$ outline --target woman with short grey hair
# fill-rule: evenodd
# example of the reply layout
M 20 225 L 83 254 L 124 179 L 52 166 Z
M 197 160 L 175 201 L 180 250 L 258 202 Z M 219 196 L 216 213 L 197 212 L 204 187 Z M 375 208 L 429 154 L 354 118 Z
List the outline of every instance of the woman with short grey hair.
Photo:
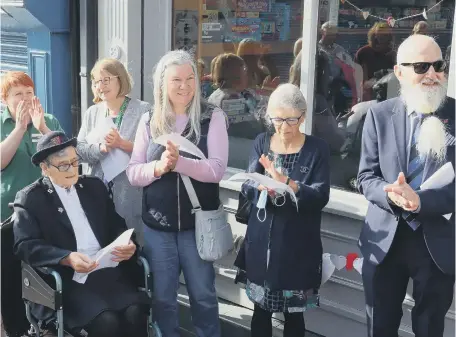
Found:
M 150 110 L 150 104 L 134 98 L 129 97 L 132 87 L 131 77 L 124 65 L 116 59 L 106 58 L 97 61 L 91 72 L 92 88 L 95 104 L 88 109 L 83 116 L 82 124 L 77 138 L 78 142 L 77 151 L 83 161 L 88 166 L 83 166 L 85 174 L 97 176 L 103 180 L 107 186 L 113 199 L 117 211 L 125 220 L 128 228 L 134 228 L 139 242 L 142 246 L 141 203 L 142 192 L 141 188 L 131 186 L 124 170 L 113 178 L 107 178 L 103 170 L 102 163 L 110 153 L 118 153 L 122 152 L 130 155 L 133 148 L 133 142 L 140 119 L 145 112 Z M 107 132 L 104 128 L 107 119 L 111 119 L 113 126 L 107 134 L 103 134 L 101 138 L 92 137 L 93 133 Z M 110 163 L 111 167 L 121 163 Z
M 249 181 L 243 184 L 242 192 L 246 198 L 252 202 L 245 239 L 235 263 L 239 269 L 236 281 L 246 284 L 246 294 L 255 305 L 251 326 L 251 337 L 265 337 L 272 336 L 272 325 L 271 318 L 273 313 L 280 312 L 285 315 L 284 337 L 301 336 L 305 335 L 304 310 L 319 305 L 319 289 L 321 281 L 322 251 L 320 228 L 322 210 L 329 200 L 329 147 L 323 140 L 300 132 L 300 126 L 305 120 L 307 108 L 305 99 L 298 87 L 292 84 L 282 84 L 273 92 L 268 103 L 266 119 L 273 128 L 274 132 L 260 134 L 255 141 L 249 161 L 248 171 L 263 174 L 290 187 L 294 194 L 279 195 L 275 191 Z
M 219 183 L 223 176 L 227 165 L 228 153 L 228 142 L 226 116 L 222 110 L 203 101 L 200 97 L 199 83 L 197 69 L 191 55 L 183 50 L 167 52 L 158 63 L 153 76 L 155 105 L 151 114 L 146 113 L 140 123 L 136 137 L 132 157 L 126 173 L 134 186 L 144 187 L 142 217 L 144 224 L 144 252 L 150 264 L 153 276 L 154 294 L 154 316 L 164 336 L 169 337 L 179 336 L 177 293 L 179 286 L 179 276 L 182 269 L 185 278 L 191 305 L 192 320 L 197 336 L 219 337 L 221 334 L 218 313 L 218 305 L 215 287 L 215 273 L 212 263 L 201 259 L 197 250 L 195 235 L 195 219 L 192 205 L 181 176 L 189 176 L 203 211 L 219 209 Z M 202 159 L 180 150 L 177 145 L 169 141 L 165 147 L 155 142 L 157 138 L 172 133 L 178 133 L 196 145 L 206 157 Z

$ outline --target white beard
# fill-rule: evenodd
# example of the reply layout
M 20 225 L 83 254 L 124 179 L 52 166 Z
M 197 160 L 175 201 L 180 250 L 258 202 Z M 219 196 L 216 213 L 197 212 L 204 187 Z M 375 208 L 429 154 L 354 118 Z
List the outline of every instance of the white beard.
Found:
M 428 115 L 434 113 L 446 101 L 447 85 L 447 80 L 440 81 L 424 78 L 420 84 L 412 85 L 405 83 L 401 83 L 401 96 L 405 104 L 408 111 L 420 113 Z M 441 163 L 446 157 L 446 132 L 444 124 L 435 116 L 430 116 L 425 118 L 421 126 L 417 141 L 417 150 L 419 155 L 422 160 L 429 156 Z M 434 86 L 427 86 L 422 84 L 425 83 L 434 83 Z
M 423 122 L 420 129 L 418 134 L 416 147 L 419 155 L 422 160 L 429 156 L 438 162 L 442 162 L 446 157 L 446 132 L 445 127 L 441 120 L 434 116 L 428 116 Z
M 408 111 L 426 114 L 433 113 L 445 102 L 447 93 L 447 81 L 445 80 L 441 81 L 424 78 L 419 84 L 411 85 L 405 82 L 401 82 L 401 96 L 406 106 Z M 427 86 L 423 83 L 436 84 L 432 86 Z

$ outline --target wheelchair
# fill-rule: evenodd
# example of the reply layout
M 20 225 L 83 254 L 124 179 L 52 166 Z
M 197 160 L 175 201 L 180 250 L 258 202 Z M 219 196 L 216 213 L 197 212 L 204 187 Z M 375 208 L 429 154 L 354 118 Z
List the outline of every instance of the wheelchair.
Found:
M 29 265 L 18 260 L 13 253 L 14 236 L 13 231 L 14 214 L 1 224 L 1 289 L 2 293 L 1 302 L 2 323 L 8 337 L 42 337 L 42 328 L 44 323 L 46 328 L 56 332 L 57 337 L 84 337 L 88 335 L 84 332 L 67 331 L 64 324 L 62 299 L 63 293 L 62 279 L 58 272 L 49 267 L 33 268 Z M 137 261 L 144 274 L 138 289 L 145 292 L 152 301 L 152 276 L 148 262 L 144 257 L 139 256 Z M 53 310 L 53 316 L 45 322 L 38 321 L 31 313 L 31 304 L 38 304 Z M 150 308 L 147 323 L 148 337 L 162 337 L 159 327 L 153 320 L 152 308 Z M 55 287 L 50 286 L 43 278 L 50 277 L 54 279 Z

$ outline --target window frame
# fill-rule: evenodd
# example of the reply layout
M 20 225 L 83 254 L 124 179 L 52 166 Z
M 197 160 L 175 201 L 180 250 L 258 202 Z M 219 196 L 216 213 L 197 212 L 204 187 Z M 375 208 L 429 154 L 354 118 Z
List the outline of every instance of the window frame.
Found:
M 304 125 L 304 131 L 310 135 L 312 131 L 312 121 L 314 110 L 314 99 L 316 54 L 319 24 L 319 17 L 320 5 L 319 1 L 311 0 L 304 0 L 303 24 L 302 37 L 303 41 L 310 41 L 306 45 L 308 52 L 302 55 L 301 68 L 301 79 L 300 88 L 306 100 L 308 107 L 306 118 Z M 331 186 L 330 193 L 330 199 L 324 210 L 325 212 L 360 220 L 364 220 L 369 202 L 360 194 L 344 190 Z M 173 6 L 168 4 L 165 8 L 161 8 L 155 4 L 151 6 L 168 15 L 160 15 L 161 21 L 166 21 L 165 41 L 161 41 L 161 45 L 167 50 L 171 50 L 173 29 L 172 22 Z M 244 170 L 232 167 L 228 167 L 224 176 L 220 184 L 222 188 L 234 191 L 240 191 L 241 187 L 241 183 L 237 182 L 228 181 L 229 177 Z M 448 95 L 456 99 L 456 85 L 455 76 L 449 77 Z M 450 74 L 456 73 L 456 63 L 454 59 L 456 58 L 455 48 L 452 48 L 450 59 Z M 154 60 L 163 54 L 159 52 L 151 52 L 149 57 L 145 57 L 147 64 L 152 64 Z M 455 16 L 453 21 L 452 46 L 456 44 L 456 11 Z

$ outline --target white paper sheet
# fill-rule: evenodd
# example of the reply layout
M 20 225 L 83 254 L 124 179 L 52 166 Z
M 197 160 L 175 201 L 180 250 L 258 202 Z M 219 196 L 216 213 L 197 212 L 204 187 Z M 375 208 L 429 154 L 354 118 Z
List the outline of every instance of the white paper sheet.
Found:
M 452 163 L 449 162 L 443 165 L 443 166 L 424 182 L 422 184 L 420 188 L 421 190 L 432 189 L 440 188 L 451 183 L 455 178 L 455 172 Z M 445 214 L 444 217 L 448 220 L 450 219 L 452 214 Z
M 293 189 L 289 186 L 283 183 L 277 181 L 271 178 L 261 174 L 254 172 L 256 173 L 239 173 L 234 175 L 227 180 L 236 181 L 240 181 L 251 180 L 255 181 L 264 186 L 280 194 L 289 193 L 291 198 L 295 203 L 297 208 L 297 199 Z
M 130 155 L 120 149 L 116 148 L 111 150 L 100 162 L 104 175 L 104 179 L 109 182 L 115 178 L 116 176 L 125 171 L 130 161 Z
M 103 121 L 103 123 L 99 123 L 96 128 L 93 129 L 86 137 L 86 141 L 90 144 L 94 144 L 105 143 L 105 139 L 106 135 L 110 132 L 112 128 L 116 128 L 116 126 L 113 121 L 111 117 L 106 117 Z
M 179 146 L 179 150 L 196 156 L 201 159 L 207 159 L 203 153 L 197 146 L 187 139 L 179 134 L 175 133 L 163 135 L 154 140 L 154 143 L 159 144 L 166 147 L 167 142 L 170 141 Z
M 104 248 L 98 251 L 95 255 L 90 257 L 90 258 L 98 263 L 98 267 L 89 273 L 80 273 L 74 272 L 73 280 L 79 283 L 84 284 L 86 281 L 89 274 L 98 270 L 105 268 L 113 268 L 118 266 L 119 262 L 111 261 L 115 257 L 112 253 L 115 247 L 128 245 L 132 235 L 134 229 L 129 229 L 124 232 L 115 240 L 110 244 Z
M 130 159 L 130 155 L 120 149 L 116 148 L 111 150 L 100 162 L 104 175 L 104 179 L 109 182 L 113 180 L 116 176 L 125 171 L 129 163 Z M 116 129 L 116 126 L 113 121 L 111 117 L 106 117 L 102 122 L 87 135 L 86 139 L 89 144 L 105 144 L 105 137 L 113 128 Z

